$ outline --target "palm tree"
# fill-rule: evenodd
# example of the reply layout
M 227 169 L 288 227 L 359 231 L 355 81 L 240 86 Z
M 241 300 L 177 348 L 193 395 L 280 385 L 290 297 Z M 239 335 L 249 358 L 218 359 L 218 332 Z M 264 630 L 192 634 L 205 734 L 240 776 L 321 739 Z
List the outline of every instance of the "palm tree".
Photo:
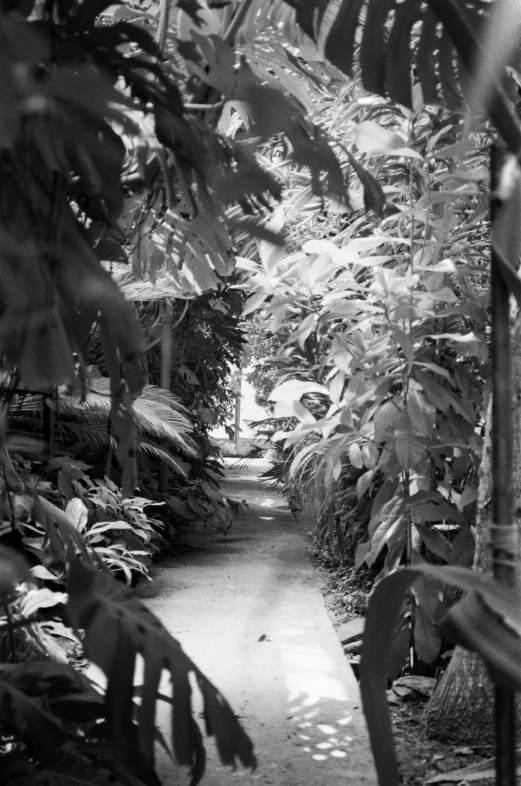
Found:
M 168 465 L 172 471 L 185 477 L 187 473 L 183 460 L 199 456 L 197 447 L 191 436 L 193 427 L 187 410 L 171 392 L 152 385 L 146 385 L 141 396 L 133 403 L 132 410 L 138 433 L 136 448 L 138 453 L 158 460 Z M 60 389 L 55 397 L 48 399 L 48 404 L 54 409 L 57 416 L 56 425 L 56 435 L 62 448 L 79 446 L 92 450 L 105 449 L 109 453 L 115 449 L 116 444 L 109 427 L 111 407 L 110 382 L 108 378 L 97 376 L 92 378 L 84 402 Z M 20 439 L 21 434 L 40 435 L 44 404 L 41 395 L 27 395 L 12 404 L 10 412 L 10 433 L 8 443 L 11 452 L 34 454 L 35 449 L 40 452 L 41 444 Z

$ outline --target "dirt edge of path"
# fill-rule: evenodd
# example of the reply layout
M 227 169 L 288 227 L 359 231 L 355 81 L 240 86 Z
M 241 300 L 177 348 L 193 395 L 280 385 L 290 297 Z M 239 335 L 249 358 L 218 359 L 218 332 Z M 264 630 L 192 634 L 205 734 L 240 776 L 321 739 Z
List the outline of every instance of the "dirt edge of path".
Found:
M 421 786 L 427 779 L 484 762 L 494 754 L 488 747 L 478 749 L 467 746 L 455 746 L 427 738 L 426 731 L 427 700 L 400 701 L 390 706 L 397 755 L 404 786 Z M 308 553 L 320 574 L 325 604 L 337 633 L 346 622 L 365 615 L 367 595 L 371 587 L 371 575 L 357 572 L 352 568 L 335 565 L 327 555 L 316 549 L 311 533 L 307 532 Z M 490 784 L 490 778 L 474 783 Z M 348 652 L 345 657 L 353 661 L 352 653 Z M 450 783 L 458 782 L 451 779 Z

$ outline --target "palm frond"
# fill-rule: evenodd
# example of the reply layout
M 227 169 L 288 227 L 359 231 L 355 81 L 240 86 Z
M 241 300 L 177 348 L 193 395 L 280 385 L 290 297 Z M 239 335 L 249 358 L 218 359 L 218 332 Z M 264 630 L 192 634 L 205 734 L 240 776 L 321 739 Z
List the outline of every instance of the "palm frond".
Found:
M 116 451 L 117 445 L 115 440 L 107 431 L 107 427 L 106 423 L 97 423 L 91 422 L 75 423 L 63 421 L 57 424 L 56 429 L 56 434 L 59 441 L 69 445 L 81 445 L 93 450 L 97 450 L 101 448 L 111 448 Z
M 132 405 L 138 431 L 144 435 L 168 442 L 189 456 L 198 456 L 198 451 L 190 435 L 192 429 L 187 410 L 171 392 L 149 385 L 144 388 L 142 395 Z M 92 381 L 92 388 L 87 394 L 85 402 L 81 403 L 76 398 L 69 396 L 60 396 L 58 401 L 59 415 L 77 419 L 87 416 L 89 422 L 106 424 L 111 407 L 109 380 L 105 378 L 99 378 Z
M 186 478 L 188 474 L 181 461 L 175 457 L 171 456 L 168 452 L 156 444 L 148 440 L 140 439 L 137 443 L 136 448 L 138 452 L 167 464 L 174 472 Z

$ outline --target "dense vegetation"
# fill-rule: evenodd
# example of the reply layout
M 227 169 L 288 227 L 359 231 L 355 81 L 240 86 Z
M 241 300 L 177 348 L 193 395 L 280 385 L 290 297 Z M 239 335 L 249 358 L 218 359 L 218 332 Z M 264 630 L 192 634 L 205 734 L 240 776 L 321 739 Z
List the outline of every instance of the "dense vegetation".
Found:
M 4 735 L 17 743 L 0 764 L 5 784 L 49 782 L 155 784 L 154 712 L 161 673 L 169 670 L 175 689 L 171 747 L 178 764 L 189 768 L 193 785 L 204 773 L 202 734 L 192 715 L 190 673 L 203 694 L 207 734 L 215 734 L 222 762 L 254 766 L 253 747 L 224 699 L 125 585 L 144 575 L 154 554 L 173 545 L 187 526 L 209 522 L 226 533 L 236 506 L 219 491 L 222 468 L 209 436 L 210 426 L 227 421 L 233 401 L 230 370 L 241 364 L 246 334 L 254 334 L 260 392 L 273 406 L 268 426 L 280 451 L 280 476 L 294 499 L 318 498 L 317 540 L 340 561 L 373 569 L 378 579 L 369 609 L 362 662 L 362 693 L 382 785 L 397 783 L 385 701 L 386 681 L 404 670 L 436 669 L 453 641 L 482 655 L 502 689 L 519 688 L 518 615 L 513 592 L 467 569 L 482 566 L 485 519 L 475 511 L 489 506 L 491 352 L 488 150 L 495 130 L 463 122 L 463 73 L 480 51 L 483 7 L 442 1 L 364 6 L 354 2 L 182 2 L 56 2 L 3 0 L 0 4 L 0 54 L 3 66 L 0 129 L 0 309 L 3 399 L 1 412 L 2 604 L 0 691 Z M 489 64 L 470 100 L 488 112 L 511 152 L 518 155 L 521 132 L 515 112 L 517 75 L 508 39 L 503 60 Z M 519 178 L 512 162 L 499 170 L 500 189 L 494 263 L 518 300 L 521 290 L 517 275 Z M 81 645 L 87 658 L 101 666 L 108 680 L 103 696 L 68 661 Z M 145 679 L 138 698 L 132 679 L 137 655 L 145 660 Z M 502 531 L 494 556 L 512 561 L 514 550 Z M 508 76 L 498 88 L 495 75 L 508 64 Z

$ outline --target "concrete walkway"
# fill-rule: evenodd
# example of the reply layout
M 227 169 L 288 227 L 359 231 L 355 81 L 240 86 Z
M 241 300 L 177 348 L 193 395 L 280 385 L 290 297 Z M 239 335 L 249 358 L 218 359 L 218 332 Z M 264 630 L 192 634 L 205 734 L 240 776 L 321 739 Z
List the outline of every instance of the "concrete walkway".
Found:
M 188 538 L 193 547 L 179 558 L 161 562 L 152 571 L 154 583 L 140 583 L 138 593 L 202 670 L 226 696 L 254 743 L 259 765 L 255 772 L 225 769 L 218 760 L 212 740 L 205 739 L 209 759 L 203 786 L 230 786 L 234 784 L 269 784 L 276 786 L 335 786 L 339 784 L 368 785 L 376 782 L 356 681 L 344 655 L 324 605 L 317 573 L 308 558 L 298 522 L 285 505 L 284 499 L 255 477 L 268 465 L 258 460 L 246 470 L 230 469 L 225 491 L 231 497 L 248 500 L 249 509 L 237 519 L 226 538 L 211 530 Z M 165 786 L 181 783 L 178 775 L 168 775 L 172 766 L 165 758 L 159 760 L 158 771 Z

